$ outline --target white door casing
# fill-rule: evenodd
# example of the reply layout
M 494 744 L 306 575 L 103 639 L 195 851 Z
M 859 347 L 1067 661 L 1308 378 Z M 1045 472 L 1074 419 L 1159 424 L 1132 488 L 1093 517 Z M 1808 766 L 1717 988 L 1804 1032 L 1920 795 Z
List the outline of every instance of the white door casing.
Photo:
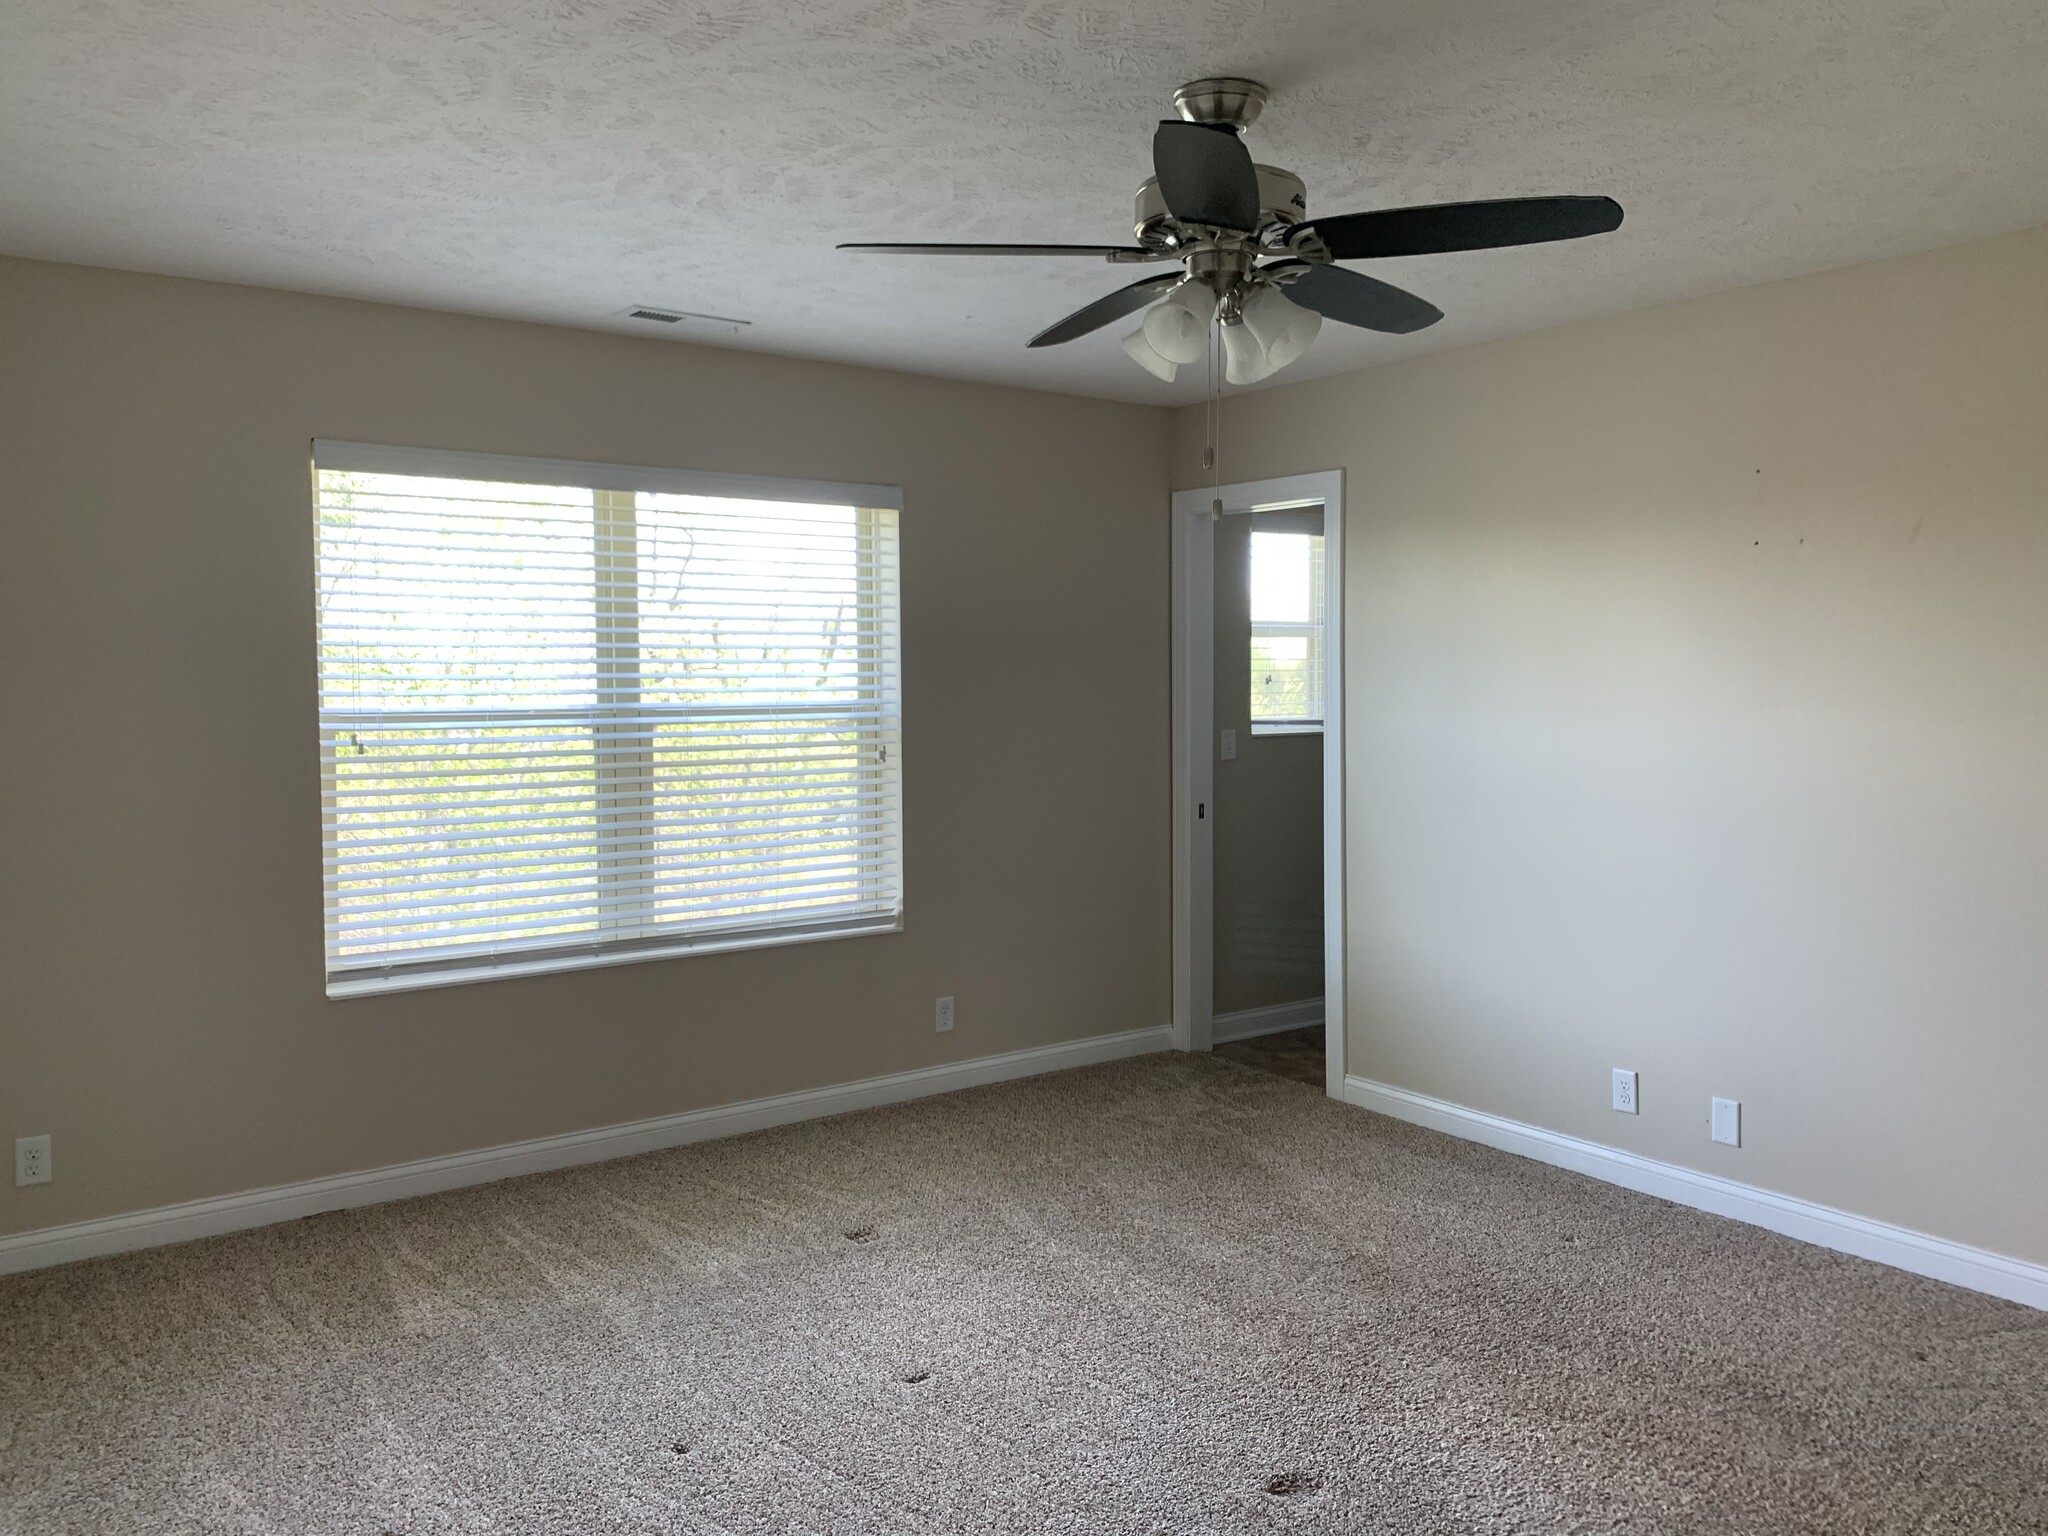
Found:
M 1173 1038 L 1177 1049 L 1207 1051 L 1212 1045 L 1213 1012 L 1214 786 L 1214 503 L 1220 498 L 1223 516 L 1319 503 L 1324 507 L 1325 701 L 1323 769 L 1324 1001 L 1327 1092 L 1341 1099 L 1344 1085 L 1345 952 L 1343 658 L 1344 523 L 1342 471 L 1327 471 L 1174 493 L 1172 500 L 1173 622 L 1173 913 L 1174 933 Z

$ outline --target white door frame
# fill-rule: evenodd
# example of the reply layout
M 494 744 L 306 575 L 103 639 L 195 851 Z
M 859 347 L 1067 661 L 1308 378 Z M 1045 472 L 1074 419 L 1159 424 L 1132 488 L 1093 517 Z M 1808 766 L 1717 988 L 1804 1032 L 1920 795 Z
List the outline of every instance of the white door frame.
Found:
M 1213 1044 L 1214 761 L 1217 748 L 1214 721 L 1213 504 L 1219 492 L 1204 488 L 1174 493 L 1172 500 L 1173 622 L 1173 807 L 1175 819 L 1173 858 L 1173 1040 L 1179 1049 L 1207 1051 Z M 1324 934 L 1326 1089 L 1332 1097 L 1342 1097 L 1345 1063 L 1344 783 L 1343 760 L 1343 471 L 1328 471 L 1223 486 L 1219 491 L 1224 516 L 1320 501 L 1325 510 L 1325 715 L 1323 735 Z

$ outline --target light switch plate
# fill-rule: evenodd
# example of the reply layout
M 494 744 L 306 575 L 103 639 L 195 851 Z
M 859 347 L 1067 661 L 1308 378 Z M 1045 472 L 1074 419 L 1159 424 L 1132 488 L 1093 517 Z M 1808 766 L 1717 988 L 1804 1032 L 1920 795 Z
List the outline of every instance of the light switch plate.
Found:
M 1220 732 L 1220 757 L 1226 761 L 1235 760 L 1237 753 L 1236 733 L 1234 729 L 1225 729 Z

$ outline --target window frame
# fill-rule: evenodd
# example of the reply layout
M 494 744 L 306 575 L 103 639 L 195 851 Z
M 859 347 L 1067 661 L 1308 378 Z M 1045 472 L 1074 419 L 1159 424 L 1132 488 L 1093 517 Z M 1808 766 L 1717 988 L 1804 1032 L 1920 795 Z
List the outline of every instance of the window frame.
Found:
M 1247 653 L 1251 677 L 1257 674 L 1256 658 L 1251 656 L 1251 647 L 1261 638 L 1302 638 L 1308 643 L 1304 666 L 1306 675 L 1320 687 L 1325 667 L 1323 652 L 1327 641 L 1327 615 L 1324 610 L 1325 566 L 1328 546 L 1323 519 L 1325 510 L 1319 507 L 1309 512 L 1290 508 L 1251 514 L 1252 525 L 1247 534 L 1245 564 L 1247 591 Z M 1314 538 L 1318 545 L 1311 556 L 1308 580 L 1312 619 L 1305 621 L 1260 621 L 1252 614 L 1249 597 L 1255 540 L 1261 535 Z M 1255 712 L 1256 699 L 1248 689 L 1246 715 L 1252 737 L 1319 735 L 1324 731 L 1328 708 L 1328 699 L 1321 700 L 1324 712 L 1312 717 L 1259 717 Z M 1314 526 L 1306 525 L 1312 515 Z
M 638 633 L 636 494 L 700 496 L 853 508 L 864 520 L 890 514 L 892 604 L 875 596 L 888 644 L 886 697 L 896 706 L 887 733 L 895 749 L 894 773 L 885 780 L 886 818 L 895 842 L 893 912 L 808 918 L 795 914 L 692 932 L 653 928 L 641 935 L 546 938 L 486 956 L 431 953 L 336 969 L 325 931 L 333 906 L 334 882 L 325 854 L 336 843 L 337 779 L 324 751 L 333 713 L 320 702 L 324 678 L 316 631 L 315 692 L 323 748 L 322 777 L 323 962 L 329 999 L 338 999 L 705 954 L 903 931 L 905 921 L 901 536 L 902 490 L 896 486 L 755 476 L 317 439 L 310 445 L 309 480 L 317 532 L 323 470 L 590 489 L 593 493 L 593 593 L 596 615 L 596 691 L 589 714 L 596 737 L 594 783 L 613 786 L 597 824 L 598 889 L 609 903 L 635 886 L 652 893 L 645 876 L 651 845 L 635 840 L 608 841 L 605 828 L 633 820 L 632 802 L 617 799 L 616 788 L 644 782 L 650 801 L 655 793 L 654 756 L 638 694 L 642 657 Z M 606 711 L 617 724 L 617 740 L 606 746 Z M 868 682 L 861 696 L 882 699 L 884 686 Z M 321 561 L 315 548 L 316 592 Z

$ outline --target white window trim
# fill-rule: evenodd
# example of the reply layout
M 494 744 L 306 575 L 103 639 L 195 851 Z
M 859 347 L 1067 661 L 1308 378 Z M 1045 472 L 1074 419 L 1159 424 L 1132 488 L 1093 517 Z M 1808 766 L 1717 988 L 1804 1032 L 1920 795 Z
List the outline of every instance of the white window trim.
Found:
M 314 459 L 324 469 L 522 483 L 567 485 L 600 490 L 631 491 L 850 506 L 903 511 L 903 490 L 895 486 L 740 475 L 362 443 L 340 440 L 315 440 Z
M 562 485 L 609 491 L 690 495 L 845 506 L 902 513 L 901 487 L 851 482 L 826 482 L 316 439 L 311 445 L 308 474 L 317 501 L 320 470 L 367 472 L 525 484 Z M 642 941 L 574 942 L 486 959 L 430 957 L 327 974 L 326 995 L 334 1000 L 653 961 L 686 956 L 903 932 L 906 902 L 901 883 L 894 915 L 813 920 L 702 932 L 653 935 Z M 902 623 L 899 575 L 896 627 L 895 692 L 902 699 Z M 323 821 L 332 814 L 323 781 Z M 902 808 L 899 788 L 895 812 L 900 835 Z
M 379 972 L 346 975 L 328 980 L 327 996 L 334 1000 L 625 965 L 690 956 L 903 932 L 904 924 L 900 908 L 893 920 L 884 918 L 865 924 L 831 923 L 809 932 L 794 928 L 766 929 L 751 933 L 733 931 L 652 942 L 643 948 L 616 947 L 534 952 L 459 966 L 421 961 L 417 967 L 390 966 Z

